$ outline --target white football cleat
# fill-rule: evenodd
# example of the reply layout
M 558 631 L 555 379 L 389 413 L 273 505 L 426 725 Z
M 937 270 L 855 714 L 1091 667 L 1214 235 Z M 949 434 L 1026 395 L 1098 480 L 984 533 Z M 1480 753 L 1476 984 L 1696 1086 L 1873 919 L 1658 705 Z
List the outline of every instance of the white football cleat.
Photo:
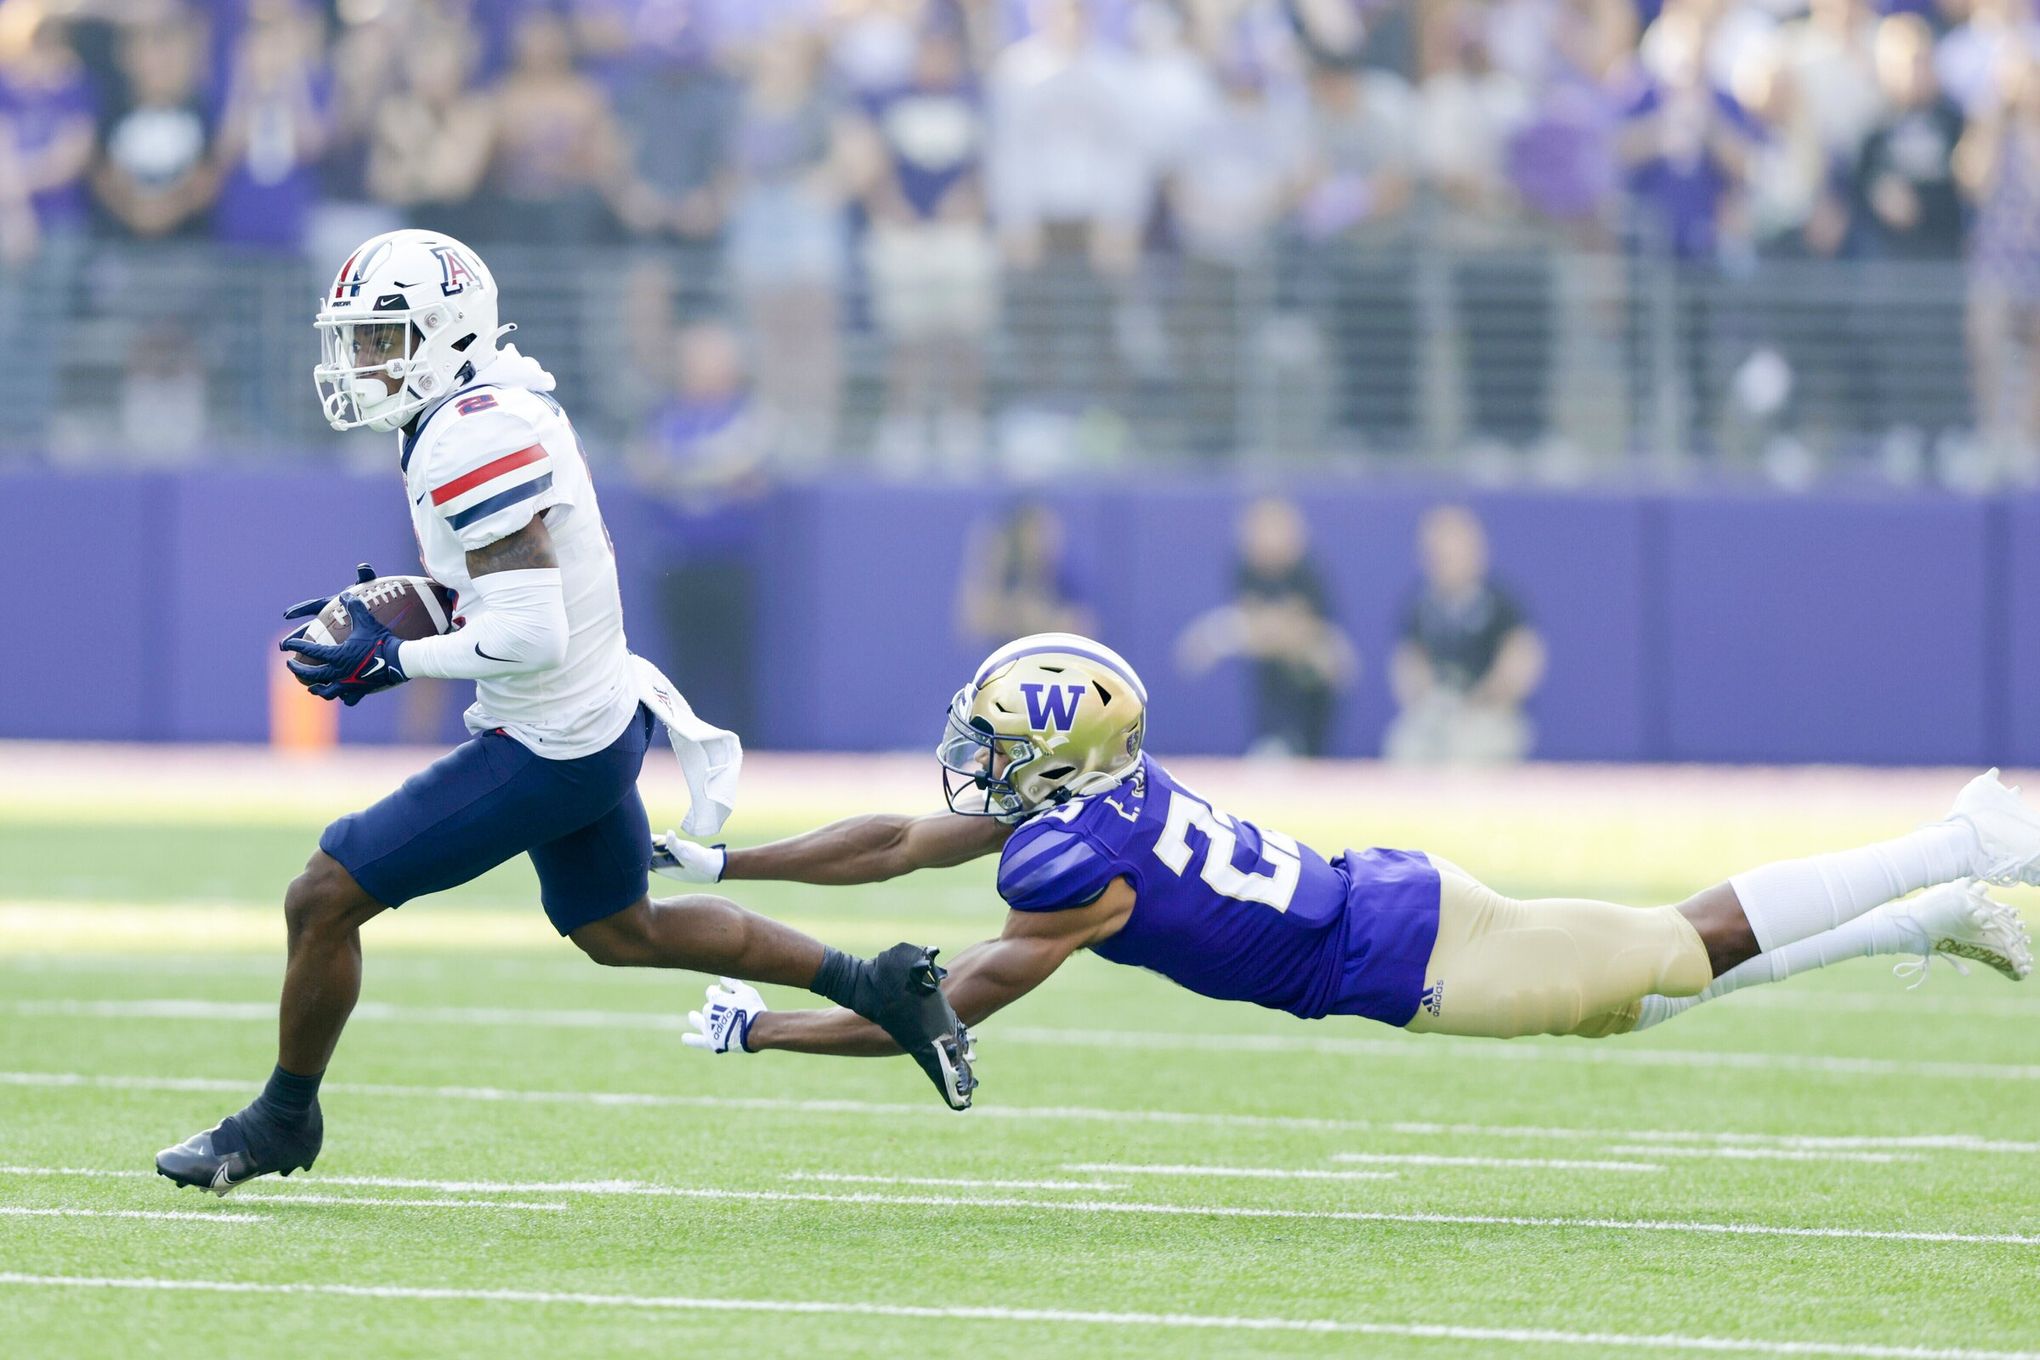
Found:
M 1944 822 L 1966 824 L 1979 840 L 1969 876 L 1999 885 L 2018 883 L 2040 887 L 2040 816 L 2025 804 L 2015 788 L 2008 788 L 1998 780 L 1995 767 L 1965 784 Z
M 1923 933 L 1933 953 L 1982 963 L 2015 982 L 2025 979 L 2033 969 L 2031 938 L 2018 910 L 1991 898 L 1981 882 L 1971 880 L 1935 887 L 1890 908 L 1894 915 L 1911 920 Z M 1923 974 L 1929 961 L 1924 957 L 1916 963 L 1898 965 L 1900 975 Z

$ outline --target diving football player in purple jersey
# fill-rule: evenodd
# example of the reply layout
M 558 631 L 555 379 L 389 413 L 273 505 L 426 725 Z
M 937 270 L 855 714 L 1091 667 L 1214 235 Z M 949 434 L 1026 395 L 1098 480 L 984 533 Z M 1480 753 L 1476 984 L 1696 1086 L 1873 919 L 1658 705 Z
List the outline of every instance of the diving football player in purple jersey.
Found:
M 920 816 L 864 815 L 765 846 L 727 851 L 657 836 L 654 869 L 685 880 L 778 879 L 829 885 L 872 882 L 1001 851 L 997 888 L 1010 908 L 1003 934 L 960 954 L 943 989 L 970 1026 L 1035 988 L 1077 949 L 1156 971 L 1194 992 L 1314 1017 L 1354 1014 L 1415 1031 L 1503 1037 L 1542 1033 L 1602 1037 L 1646 1027 L 1735 988 L 1874 953 L 1953 954 L 1983 962 L 2016 981 L 2031 972 L 2031 945 L 2017 912 L 1986 895 L 1984 882 L 2040 884 L 2040 819 L 1990 772 L 1965 785 L 1948 817 L 1883 843 L 1756 868 L 1674 905 L 1638 908 L 1578 899 L 1510 900 L 1450 863 L 1416 851 L 1373 849 L 1327 857 L 1281 833 L 1229 815 L 1180 782 L 1143 750 L 1146 692 L 1132 666 L 1106 646 L 1071 634 L 1040 634 L 1000 647 L 954 697 L 939 753 L 950 811 Z M 845 1010 L 768 1012 L 753 988 L 728 981 L 711 989 L 691 1042 L 712 1052 L 775 1050 L 877 1056 L 895 1051 L 883 1031 Z

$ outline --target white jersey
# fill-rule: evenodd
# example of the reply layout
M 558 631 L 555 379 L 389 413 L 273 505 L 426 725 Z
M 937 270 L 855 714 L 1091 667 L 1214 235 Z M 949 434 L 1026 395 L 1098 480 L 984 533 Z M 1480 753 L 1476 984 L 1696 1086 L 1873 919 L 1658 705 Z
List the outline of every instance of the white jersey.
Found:
M 626 643 L 615 559 L 579 439 L 559 403 L 547 394 L 553 381 L 535 362 L 508 346 L 474 380 L 428 411 L 405 441 L 403 468 L 421 559 L 428 575 L 457 592 L 456 613 L 471 620 L 482 605 L 466 567 L 465 555 L 517 532 L 543 511 L 562 575 L 570 642 L 564 662 L 549 669 L 477 681 L 476 700 L 464 716 L 471 732 L 500 728 L 543 757 L 565 760 L 600 752 L 622 734 L 639 704 Z

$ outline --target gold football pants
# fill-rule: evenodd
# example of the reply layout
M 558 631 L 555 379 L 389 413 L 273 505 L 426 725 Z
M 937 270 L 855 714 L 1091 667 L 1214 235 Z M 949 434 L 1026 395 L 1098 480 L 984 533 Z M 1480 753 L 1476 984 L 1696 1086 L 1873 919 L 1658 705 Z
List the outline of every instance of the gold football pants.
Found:
M 1707 950 L 1694 926 L 1673 907 L 1636 908 L 1582 899 L 1516 900 L 1499 895 L 1450 862 L 1432 856 L 1441 878 L 1439 933 L 1427 966 L 1422 1004 L 1407 1028 L 1413 1031 L 1506 1038 L 1534 1034 L 1562 1034 L 1599 1037 L 1626 1032 L 1634 1026 L 1643 996 L 1688 996 L 1702 991 L 1713 978 Z

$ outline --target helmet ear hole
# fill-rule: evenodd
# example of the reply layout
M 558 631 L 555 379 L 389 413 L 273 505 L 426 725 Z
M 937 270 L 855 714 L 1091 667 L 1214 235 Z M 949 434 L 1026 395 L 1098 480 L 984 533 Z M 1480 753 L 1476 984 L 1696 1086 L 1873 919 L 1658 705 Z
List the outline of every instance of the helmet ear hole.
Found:
M 454 352 L 465 352 L 479 336 L 472 332 L 453 343 L 450 347 Z
M 1041 772 L 1041 778 L 1056 779 L 1063 778 L 1075 772 L 1075 767 L 1068 765 L 1061 765 Z

